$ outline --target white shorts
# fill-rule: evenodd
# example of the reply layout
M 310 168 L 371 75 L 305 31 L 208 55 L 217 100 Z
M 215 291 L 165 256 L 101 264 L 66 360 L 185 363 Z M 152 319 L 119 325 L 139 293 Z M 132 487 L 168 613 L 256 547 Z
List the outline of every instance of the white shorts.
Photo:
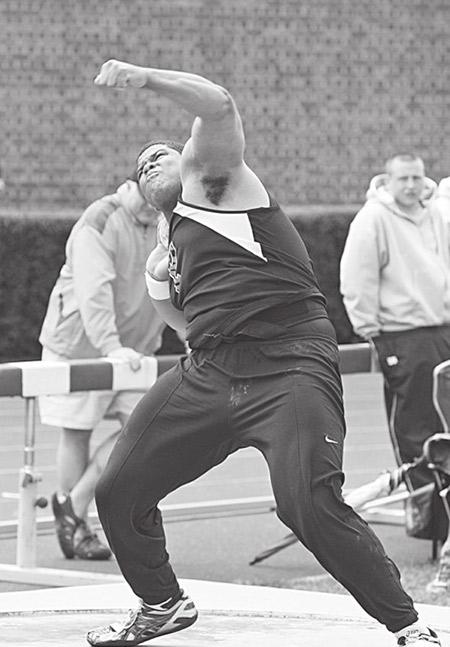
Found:
M 105 418 L 111 419 L 120 416 L 129 416 L 145 393 L 141 391 L 123 391 L 102 390 L 98 391 L 75 392 L 66 394 L 43 396 L 39 397 L 40 422 L 46 425 L 83 430 L 92 430 Z M 54 361 L 69 361 L 64 357 L 60 356 L 45 348 L 42 353 L 42 359 Z

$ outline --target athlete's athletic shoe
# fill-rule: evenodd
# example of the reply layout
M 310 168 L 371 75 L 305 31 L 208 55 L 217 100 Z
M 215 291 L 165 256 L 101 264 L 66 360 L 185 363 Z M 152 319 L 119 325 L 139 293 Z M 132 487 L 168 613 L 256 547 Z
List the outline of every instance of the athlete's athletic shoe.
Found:
M 429 647 L 433 645 L 441 647 L 441 644 L 436 633 L 432 629 L 428 628 L 428 633 L 424 633 L 423 631 L 416 629 L 412 629 L 404 635 L 398 638 L 397 644 L 401 647 Z
M 141 601 L 137 610 L 130 611 L 127 619 L 123 622 L 104 627 L 98 628 L 87 633 L 87 640 L 90 645 L 106 647 L 131 647 L 155 638 L 181 630 L 188 627 L 194 623 L 198 615 L 192 600 L 181 591 L 180 595 L 175 598 L 170 598 L 161 604 L 149 605 Z
M 55 492 L 51 498 L 53 512 L 55 519 L 55 524 L 58 541 L 62 551 L 66 558 L 71 559 L 76 556 L 81 559 L 94 560 L 103 560 L 108 559 L 111 555 L 110 549 L 100 541 L 96 534 L 87 526 L 86 522 L 77 516 L 74 512 L 72 505 L 71 499 L 68 495 L 61 501 Z
M 101 542 L 99 538 L 85 522 L 81 521 L 74 535 L 73 544 L 74 555 L 80 559 L 89 560 L 106 560 L 111 557 L 112 553 L 108 546 Z

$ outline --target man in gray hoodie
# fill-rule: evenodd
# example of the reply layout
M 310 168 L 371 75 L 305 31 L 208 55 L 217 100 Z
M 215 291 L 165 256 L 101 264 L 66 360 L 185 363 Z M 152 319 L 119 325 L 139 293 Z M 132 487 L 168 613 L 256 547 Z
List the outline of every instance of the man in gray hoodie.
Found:
M 390 432 L 398 464 L 408 462 L 421 455 L 424 440 L 442 428 L 432 402 L 432 373 L 434 366 L 450 357 L 450 272 L 449 237 L 445 221 L 441 213 L 431 207 L 436 184 L 426 176 L 423 160 L 413 154 L 398 154 L 387 161 L 384 174 L 376 176 L 371 181 L 365 204 L 352 221 L 341 260 L 341 290 L 348 315 L 356 333 L 374 343 L 385 382 L 385 400 Z M 430 480 L 432 474 L 415 469 L 410 476 L 409 486 L 412 490 Z M 445 528 L 439 534 L 445 535 Z
M 153 354 L 160 346 L 164 325 L 147 294 L 144 273 L 147 257 L 156 245 L 159 213 L 145 202 L 135 177 L 124 182 L 115 193 L 99 198 L 88 207 L 72 229 L 66 245 L 66 259 L 51 294 L 40 336 L 43 360 L 58 361 L 87 358 L 109 357 L 128 361 L 134 371 L 139 369 L 141 356 Z M 88 508 L 93 499 L 96 484 L 119 432 L 111 434 L 91 453 L 90 446 L 92 431 L 103 418 L 117 418 L 122 428 L 143 393 L 134 391 L 88 391 L 40 397 L 40 413 L 42 423 L 61 428 L 57 459 L 57 490 L 51 499 L 60 547 L 66 558 L 107 559 L 112 553 L 92 531 L 87 523 Z

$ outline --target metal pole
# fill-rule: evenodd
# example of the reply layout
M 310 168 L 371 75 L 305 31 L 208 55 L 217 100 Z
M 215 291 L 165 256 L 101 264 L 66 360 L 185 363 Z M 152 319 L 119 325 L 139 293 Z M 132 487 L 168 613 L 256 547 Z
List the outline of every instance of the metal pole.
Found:
M 36 397 L 29 397 L 25 399 L 26 408 L 25 413 L 24 463 L 19 476 L 19 494 L 18 517 L 16 563 L 20 567 L 36 567 L 36 514 L 37 484 L 41 479 L 40 475 L 35 474 L 34 469 L 35 447 L 35 431 Z

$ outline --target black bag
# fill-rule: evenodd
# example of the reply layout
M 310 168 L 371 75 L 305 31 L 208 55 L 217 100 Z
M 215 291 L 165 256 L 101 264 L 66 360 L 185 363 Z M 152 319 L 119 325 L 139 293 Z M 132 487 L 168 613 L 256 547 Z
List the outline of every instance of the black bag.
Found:
M 445 541 L 447 537 L 449 525 L 446 513 L 435 484 L 430 483 L 412 492 L 405 502 L 405 524 L 406 534 L 411 537 L 422 539 Z
M 426 539 L 433 539 L 433 501 L 435 486 L 432 482 L 413 491 L 405 502 L 405 527 L 407 535 L 412 537 Z

